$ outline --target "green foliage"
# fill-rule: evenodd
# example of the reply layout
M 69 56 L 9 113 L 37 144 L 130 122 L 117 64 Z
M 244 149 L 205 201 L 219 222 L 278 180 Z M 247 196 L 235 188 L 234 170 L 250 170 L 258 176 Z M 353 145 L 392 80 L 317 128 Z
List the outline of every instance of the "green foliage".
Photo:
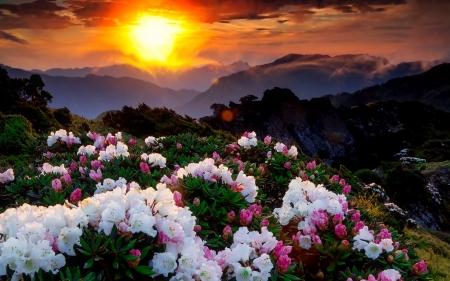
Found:
M 0 112 L 0 154 L 5 155 L 20 154 L 22 151 L 25 144 L 29 142 L 33 139 L 32 130 L 32 126 L 29 121 L 22 116 L 18 115 L 2 115 Z
M 382 182 L 382 178 L 375 172 L 369 169 L 362 169 L 355 172 L 355 176 L 356 176 L 362 181 L 365 183 L 374 183 L 381 184 Z
M 425 181 L 423 177 L 417 172 L 401 166 L 400 164 L 394 166 L 391 170 L 387 171 L 386 178 L 386 190 L 392 194 L 396 190 L 401 189 L 401 196 L 396 197 L 398 203 L 403 205 L 408 203 L 417 201 L 417 194 L 425 193 Z
M 221 132 L 215 131 L 205 124 L 199 124 L 193 119 L 187 116 L 183 117 L 177 114 L 172 110 L 164 108 L 151 108 L 145 104 L 139 104 L 137 108 L 135 108 L 124 106 L 121 111 L 112 112 L 108 112 L 102 119 L 105 126 L 111 127 L 128 133 L 138 137 L 154 136 L 156 137 L 170 135 L 177 135 L 183 133 L 188 133 L 200 135 L 211 135 L 230 140 L 234 139 L 230 135 Z
M 63 107 L 63 108 L 56 109 L 53 111 L 53 115 L 56 120 L 57 120 L 59 124 L 66 128 L 72 124 L 72 117 L 70 113 L 70 111 L 67 107 Z

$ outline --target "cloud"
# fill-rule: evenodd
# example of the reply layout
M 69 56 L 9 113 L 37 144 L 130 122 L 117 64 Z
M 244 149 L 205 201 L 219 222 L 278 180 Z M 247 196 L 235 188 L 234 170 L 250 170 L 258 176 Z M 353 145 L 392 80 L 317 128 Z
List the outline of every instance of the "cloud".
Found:
M 28 42 L 27 41 L 16 36 L 12 34 L 10 34 L 0 30 L 0 39 L 2 39 L 12 41 L 21 44 L 28 44 Z
M 63 29 L 73 25 L 72 20 L 69 16 L 57 14 L 66 10 L 66 8 L 62 7 L 51 1 L 47 0 L 38 0 L 30 3 L 12 4 L 0 4 L 0 11 L 2 10 L 7 12 L 0 13 L 0 29 L 3 30 L 23 28 L 26 29 Z

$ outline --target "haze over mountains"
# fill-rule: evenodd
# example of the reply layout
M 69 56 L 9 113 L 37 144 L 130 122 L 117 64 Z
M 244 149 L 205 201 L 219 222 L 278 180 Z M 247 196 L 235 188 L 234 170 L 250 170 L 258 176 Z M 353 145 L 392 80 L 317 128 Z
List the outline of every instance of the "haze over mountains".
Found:
M 366 87 L 385 82 L 393 78 L 421 73 L 437 63 L 410 62 L 396 65 L 392 64 L 385 58 L 366 55 L 344 55 L 332 57 L 327 55 L 308 55 L 290 54 L 271 63 L 253 67 L 247 70 L 229 75 L 221 78 L 206 91 L 198 95 L 188 103 L 176 109 L 177 113 L 189 115 L 196 118 L 211 114 L 210 106 L 214 103 L 222 103 L 227 104 L 231 101 L 238 102 L 241 97 L 248 95 L 254 95 L 261 98 L 265 90 L 277 87 L 290 89 L 301 99 L 309 99 L 342 92 L 353 92 Z
M 392 78 L 421 73 L 437 63 L 412 62 L 395 65 L 383 58 L 366 55 L 345 55 L 332 57 L 325 55 L 301 55 L 291 54 L 264 65 L 249 67 L 245 62 L 239 62 L 229 65 L 208 65 L 197 69 L 180 70 L 177 75 L 171 74 L 164 75 L 162 70 L 153 76 L 147 72 L 127 65 L 116 65 L 98 68 L 64 69 L 51 69 L 44 72 L 36 70 L 31 72 L 9 67 L 5 67 L 12 78 L 28 78 L 33 73 L 39 73 L 46 85 L 45 89 L 54 96 L 51 107 L 67 107 L 74 113 L 91 119 L 108 110 L 120 109 L 125 105 L 135 107 L 140 103 L 145 103 L 151 107 L 165 107 L 176 110 L 180 114 L 185 114 L 197 118 L 211 114 L 211 104 L 218 103 L 238 102 L 241 97 L 248 95 L 262 96 L 264 91 L 276 87 L 290 88 L 299 99 L 306 99 L 344 92 L 353 92 L 362 88 L 385 82 Z M 220 74 L 228 75 L 220 78 L 204 92 L 200 93 L 194 90 L 172 90 L 182 85 L 196 85 L 205 86 L 207 79 Z M 168 88 L 148 81 L 156 77 L 171 87 Z
M 115 65 L 104 67 L 95 67 L 73 68 L 64 69 L 60 68 L 54 68 L 44 71 L 36 69 L 30 71 L 38 74 L 45 74 L 53 76 L 78 77 L 84 77 L 89 74 L 94 74 L 98 76 L 109 76 L 117 78 L 126 77 L 130 77 L 157 84 L 161 87 L 167 87 L 175 90 L 188 89 L 199 91 L 204 91 L 208 89 L 214 81 L 221 77 L 229 75 L 233 73 L 249 69 L 250 67 L 246 62 L 238 61 L 232 64 L 228 65 L 220 63 L 208 64 L 201 67 L 186 67 L 178 69 L 172 69 L 155 66 L 145 70 L 127 64 Z

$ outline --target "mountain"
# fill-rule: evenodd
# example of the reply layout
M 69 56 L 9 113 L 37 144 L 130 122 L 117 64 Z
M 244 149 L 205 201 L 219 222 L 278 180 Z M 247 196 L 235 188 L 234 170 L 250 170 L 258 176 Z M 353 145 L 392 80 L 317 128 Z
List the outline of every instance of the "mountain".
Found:
M 342 106 L 354 106 L 360 104 L 367 104 L 375 101 L 384 100 L 394 100 L 401 101 L 416 100 L 426 104 L 431 105 L 439 109 L 450 112 L 450 63 L 445 63 L 436 66 L 421 74 L 392 79 L 382 84 L 365 88 L 351 94 L 347 93 L 343 93 L 329 97 L 333 105 L 337 107 Z
M 230 101 L 237 102 L 242 96 L 251 95 L 261 97 L 264 91 L 274 87 L 289 88 L 301 99 L 309 99 L 339 92 L 352 92 L 368 86 L 381 83 L 393 78 L 420 73 L 430 68 L 434 63 L 425 64 L 421 62 L 402 63 L 397 65 L 392 64 L 384 58 L 365 55 L 344 55 L 332 57 L 327 55 L 310 55 L 290 54 L 271 63 L 252 67 L 248 70 L 239 72 L 220 78 L 206 91 L 196 96 L 193 100 L 178 108 L 177 112 L 195 117 L 205 116 L 211 112 L 208 108 L 215 103 L 226 103 Z
M 448 174 L 445 178 L 435 174 L 419 175 L 415 169 L 417 163 L 413 163 L 410 170 L 400 160 L 399 152 L 403 151 L 405 156 L 423 158 L 428 162 L 440 162 L 450 159 L 450 113 L 416 101 L 382 101 L 351 107 L 334 107 L 328 97 L 314 98 L 310 100 L 301 100 L 289 89 L 276 88 L 265 91 L 261 100 L 251 96 L 244 97 L 239 104 L 231 102 L 229 106 L 215 104 L 213 115 L 199 119 L 214 129 L 220 129 L 239 136 L 246 131 L 255 131 L 259 140 L 269 135 L 286 144 L 296 144 L 309 157 L 318 157 L 337 168 L 343 165 L 354 172 L 366 168 L 369 174 L 375 174 L 372 169 L 380 170 L 378 178 L 382 177 L 386 180 L 385 189 L 391 199 L 409 212 L 410 216 L 424 226 L 450 231 L 450 194 L 448 190 Z M 438 206 L 435 202 L 435 196 L 441 198 Z M 419 199 L 417 194 L 422 194 Z
M 125 77 L 130 77 L 157 84 L 163 87 L 168 87 L 175 90 L 186 89 L 193 89 L 199 91 L 204 91 L 209 88 L 214 81 L 223 76 L 227 76 L 233 73 L 249 69 L 250 67 L 246 62 L 238 61 L 227 66 L 221 63 L 212 64 L 208 64 L 201 67 L 186 67 L 175 69 L 154 66 L 147 69 L 142 69 L 126 64 L 115 65 L 104 67 L 95 67 L 73 68 L 64 69 L 60 68 L 54 68 L 44 71 L 36 69 L 30 71 L 38 74 L 44 74 L 52 76 L 79 77 L 84 77 L 89 74 L 94 74 L 100 76 L 110 76 L 118 78 Z
M 80 115 L 89 118 L 94 118 L 104 111 L 121 109 L 125 105 L 136 107 L 140 103 L 145 103 L 152 107 L 166 107 L 172 109 L 193 98 L 198 92 L 194 90 L 184 90 L 176 91 L 168 88 L 164 88 L 152 83 L 128 77 L 116 78 L 109 76 L 101 76 L 90 74 L 84 77 L 72 77 L 52 76 L 40 74 L 45 84 L 45 89 L 52 94 L 53 98 L 52 103 L 48 106 L 56 108 L 67 106 L 72 113 Z M 1 66 L 7 70 L 10 77 L 15 78 L 29 78 L 32 73 L 30 72 L 5 66 Z

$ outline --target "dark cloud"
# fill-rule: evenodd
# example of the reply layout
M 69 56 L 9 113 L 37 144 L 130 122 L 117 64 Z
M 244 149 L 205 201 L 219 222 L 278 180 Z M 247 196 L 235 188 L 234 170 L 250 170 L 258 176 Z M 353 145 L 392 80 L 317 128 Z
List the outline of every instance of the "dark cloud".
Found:
M 277 22 L 281 24 L 286 22 L 290 20 L 278 20 Z
M 88 19 L 84 20 L 84 26 L 87 27 L 112 27 L 117 26 L 116 22 L 114 20 L 103 18 L 90 18 L 92 19 Z
M 342 13 L 356 13 L 356 11 L 352 9 L 354 8 L 351 6 L 345 5 L 342 5 L 334 7 L 334 9 L 340 11 Z
M 0 13 L 0 29 L 3 30 L 23 28 L 28 29 L 63 29 L 73 25 L 72 20 L 69 16 L 65 16 L 56 14 L 65 10 L 66 8 L 59 6 L 52 1 L 42 0 L 38 0 L 30 3 L 14 4 L 0 4 L 0 10 L 8 11 L 8 13 Z
M 12 41 L 21 44 L 28 44 L 28 42 L 27 41 L 16 36 L 12 34 L 10 34 L 0 30 L 0 39 Z

